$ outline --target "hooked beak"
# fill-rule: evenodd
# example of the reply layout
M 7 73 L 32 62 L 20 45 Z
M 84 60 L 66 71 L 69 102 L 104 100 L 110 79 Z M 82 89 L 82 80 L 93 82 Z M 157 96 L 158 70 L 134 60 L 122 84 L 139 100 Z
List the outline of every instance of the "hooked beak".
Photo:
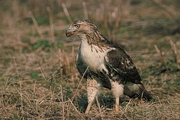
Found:
M 71 29 L 67 29 L 69 30 L 66 30 L 66 36 L 69 37 L 74 34 L 74 30 L 73 32 Z

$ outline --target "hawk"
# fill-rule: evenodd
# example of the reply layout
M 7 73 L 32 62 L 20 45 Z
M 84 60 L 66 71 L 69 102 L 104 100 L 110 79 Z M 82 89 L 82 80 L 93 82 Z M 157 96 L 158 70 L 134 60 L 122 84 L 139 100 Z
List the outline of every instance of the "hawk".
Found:
M 119 101 L 120 97 L 124 94 L 128 96 L 133 98 L 135 97 L 142 98 L 149 101 L 152 99 L 151 95 L 147 92 L 141 81 L 141 78 L 130 56 L 119 46 L 111 42 L 99 32 L 96 26 L 89 20 L 80 20 L 76 21 L 68 28 L 66 32 L 66 36 L 69 37 L 73 35 L 75 35 L 79 37 L 81 41 L 79 49 L 77 54 L 76 61 L 76 66 L 81 76 L 85 76 L 84 77 L 87 81 L 87 89 L 88 105 L 85 112 L 87 115 L 89 112 L 91 107 L 94 100 L 97 95 L 97 94 L 101 87 L 103 87 L 107 88 L 111 90 L 115 98 L 115 111 L 118 112 L 119 110 Z

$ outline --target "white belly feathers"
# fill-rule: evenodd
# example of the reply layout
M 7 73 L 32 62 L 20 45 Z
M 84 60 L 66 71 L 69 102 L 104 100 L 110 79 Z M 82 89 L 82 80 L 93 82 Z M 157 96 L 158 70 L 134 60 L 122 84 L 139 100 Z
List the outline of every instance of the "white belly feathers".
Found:
M 110 49 L 104 48 L 100 49 L 98 46 L 94 45 L 90 45 L 86 42 L 88 41 L 82 41 L 80 49 L 80 54 L 81 52 L 82 59 L 89 67 L 92 71 L 97 72 L 95 71 L 99 70 L 101 71 L 102 69 L 106 71 L 107 71 L 104 65 L 104 58 L 108 51 L 112 50 Z

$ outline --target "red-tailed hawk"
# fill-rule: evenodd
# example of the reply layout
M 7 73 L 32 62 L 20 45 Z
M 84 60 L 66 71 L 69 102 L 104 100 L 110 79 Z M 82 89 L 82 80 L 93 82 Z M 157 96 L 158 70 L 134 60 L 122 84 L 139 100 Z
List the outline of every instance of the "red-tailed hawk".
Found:
M 129 96 L 130 97 L 134 97 L 143 98 L 147 100 L 151 100 L 152 98 L 150 94 L 145 90 L 145 88 L 141 82 L 141 78 L 132 60 L 128 54 L 120 47 L 110 42 L 109 40 L 99 33 L 96 26 L 90 21 L 88 20 L 78 20 L 72 24 L 66 32 L 66 36 L 68 37 L 73 35 L 77 35 L 81 40 L 81 42 L 77 56 L 76 61 L 76 66 L 78 70 L 81 75 L 85 74 L 84 76 L 87 80 L 87 89 L 88 101 L 88 105 L 85 112 L 86 114 L 89 113 L 92 103 L 96 96 L 101 86 L 112 90 L 112 92 L 115 98 L 115 111 L 118 112 L 119 110 L 119 98 L 124 94 Z

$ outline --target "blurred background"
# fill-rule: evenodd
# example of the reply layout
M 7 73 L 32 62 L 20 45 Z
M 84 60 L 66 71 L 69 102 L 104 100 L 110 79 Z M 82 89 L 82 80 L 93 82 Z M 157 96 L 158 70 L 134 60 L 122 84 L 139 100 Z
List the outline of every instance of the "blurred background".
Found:
M 120 116 L 115 116 L 106 110 L 113 107 L 113 97 L 105 90 L 104 94 L 100 94 L 101 115 L 96 105 L 92 108 L 92 114 L 88 119 L 120 119 L 118 118 L 127 119 L 179 119 L 180 101 L 180 21 L 180 0 L 90 0 L 78 0 L 74 1 L 70 0 L 0 0 L 0 92 L 0 119 L 86 119 L 83 113 L 87 104 L 86 91 L 86 84 L 79 75 L 75 67 L 75 59 L 78 48 L 80 42 L 77 36 L 68 38 L 65 35 L 66 30 L 72 22 L 81 19 L 89 19 L 97 26 L 99 31 L 109 39 L 121 45 L 133 59 L 136 65 L 146 87 L 158 101 L 153 104 L 129 102 L 124 101 L 121 106 L 122 110 Z

